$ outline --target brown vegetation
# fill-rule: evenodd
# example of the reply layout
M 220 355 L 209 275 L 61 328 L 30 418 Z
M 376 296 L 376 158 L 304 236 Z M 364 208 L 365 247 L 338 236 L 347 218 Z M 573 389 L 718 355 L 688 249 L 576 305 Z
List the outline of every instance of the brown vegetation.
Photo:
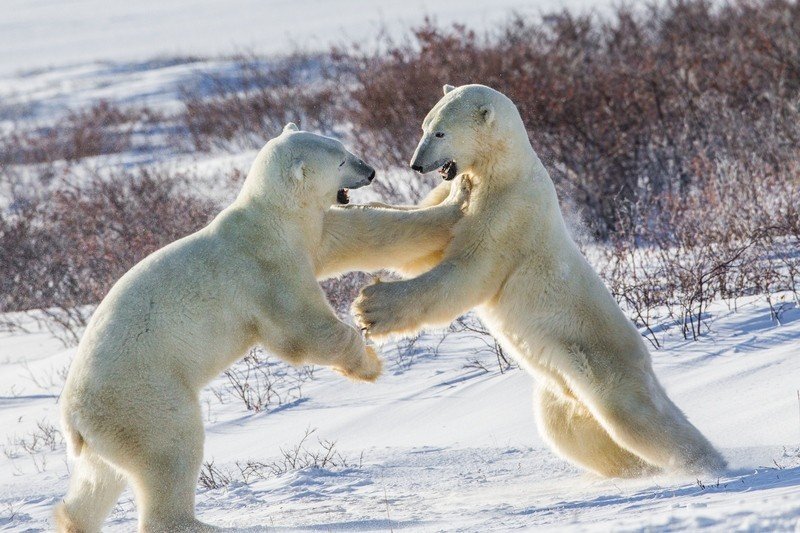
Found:
M 384 40 L 375 52 L 343 48 L 319 55 L 298 54 L 277 62 L 252 56 L 237 59 L 232 73 L 208 75 L 197 91 L 183 93 L 184 110 L 169 119 L 179 129 L 172 139 L 180 150 L 201 151 L 259 146 L 291 119 L 303 128 L 343 137 L 374 164 L 395 172 L 396 177 L 376 180 L 375 188 L 391 203 L 418 199 L 433 184 L 403 169 L 419 137 L 421 120 L 440 96 L 442 84 L 484 83 L 503 91 L 518 104 L 534 146 L 553 176 L 565 205 L 576 211 L 600 244 L 594 256 L 613 293 L 639 324 L 648 327 L 665 312 L 679 322 L 687 338 L 701 335 L 710 299 L 790 290 L 800 302 L 800 213 L 800 4 L 783 0 L 737 0 L 723 5 L 702 0 L 677 0 L 638 8 L 619 7 L 608 16 L 557 13 L 540 18 L 517 17 L 483 36 L 463 26 L 440 27 L 430 21 L 399 42 Z M 59 162 L 130 150 L 136 124 L 163 119 L 143 110 L 131 112 L 101 101 L 87 110 L 72 112 L 60 123 L 31 131 L 14 129 L 1 138 L 0 163 L 32 166 L 42 183 L 58 183 L 49 193 L 26 194 L 0 183 L 13 194 L 0 218 L 0 311 L 55 307 L 69 310 L 98 301 L 116 278 L 149 252 L 205 223 L 213 210 L 211 202 L 182 188 L 183 177 L 153 171 L 89 173 L 88 179 Z M 365 277 L 355 273 L 324 284 L 334 306 L 343 314 Z M 0 173 L 5 180 L 14 172 L 7 165 Z
M 519 107 L 533 144 L 564 194 L 580 207 L 598 235 L 606 236 L 614 229 L 621 202 L 637 199 L 643 191 L 683 194 L 706 178 L 703 163 L 729 160 L 774 171 L 797 159 L 800 134 L 800 4 L 779 0 L 754 2 L 743 0 L 724 5 L 703 1 L 671 1 L 636 10 L 620 8 L 607 20 L 594 15 L 576 16 L 566 12 L 546 16 L 542 21 L 518 18 L 484 37 L 462 26 L 443 28 L 430 23 L 414 31 L 410 41 L 396 45 L 388 43 L 387 50 L 365 55 L 339 53 L 350 103 L 347 115 L 361 151 L 385 155 L 388 164 L 405 166 L 419 136 L 419 126 L 429 108 L 440 98 L 442 84 L 484 83 L 506 93 Z
M 66 326 L 65 334 L 78 336 L 72 325 L 82 325 L 85 320 L 82 306 L 99 302 L 114 282 L 132 266 L 153 251 L 199 228 L 209 220 L 216 207 L 211 201 L 193 196 L 185 187 L 187 175 L 143 169 L 135 172 L 118 171 L 82 176 L 65 169 L 51 190 L 37 195 L 31 194 L 15 198 L 10 209 L 0 215 L 0 312 L 44 308 L 53 320 Z
M 335 91 L 330 84 L 319 81 L 315 84 L 309 83 L 308 77 L 318 70 L 321 57 L 298 54 L 280 61 L 264 61 L 252 56 L 242 56 L 236 59 L 236 72 L 233 76 L 205 75 L 207 90 L 204 94 L 184 92 L 182 99 L 186 109 L 179 118 L 192 149 L 203 151 L 217 147 L 258 148 L 271 136 L 280 132 L 284 125 L 291 121 L 301 124 L 307 129 L 323 133 L 330 133 L 335 123 Z
M 102 100 L 87 109 L 69 112 L 54 124 L 33 128 L 15 127 L 0 140 L 0 163 L 17 164 L 50 163 L 63 160 L 74 161 L 89 157 L 124 152 L 132 148 L 132 139 L 136 126 L 145 122 L 154 122 L 160 119 L 158 115 L 146 108 L 136 109 L 124 109 Z

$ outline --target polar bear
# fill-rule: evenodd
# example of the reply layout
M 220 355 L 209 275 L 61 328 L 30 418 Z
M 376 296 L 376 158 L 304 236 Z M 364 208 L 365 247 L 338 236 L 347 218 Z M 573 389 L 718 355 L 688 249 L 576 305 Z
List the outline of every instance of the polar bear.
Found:
M 454 179 L 468 176 L 472 183 L 471 199 L 464 218 L 455 225 L 454 236 L 438 265 L 416 278 L 390 282 L 379 282 L 364 288 L 354 304 L 354 314 L 372 339 L 418 331 L 428 325 L 443 325 L 472 308 L 502 344 L 538 382 L 536 408 L 539 431 L 561 456 L 598 474 L 613 477 L 627 477 L 659 472 L 713 472 L 726 467 L 723 458 L 670 400 L 656 378 L 645 342 L 571 239 L 561 215 L 553 183 L 530 143 L 518 110 L 510 99 L 485 85 L 468 85 L 456 88 L 444 86 L 444 96 L 423 120 L 423 135 L 410 164 L 421 173 L 439 169 L 446 181 L 435 188 L 425 203 L 431 205 L 447 196 Z
M 203 454 L 204 433 L 198 397 L 200 389 L 257 343 L 289 362 L 329 365 L 355 380 L 375 381 L 382 364 L 357 330 L 337 319 L 316 279 L 352 269 L 374 270 L 434 256 L 447 245 L 468 193 L 465 189 L 443 206 L 412 211 L 331 207 L 336 201 L 347 202 L 347 189 L 370 184 L 376 172 L 336 140 L 300 131 L 290 123 L 280 136 L 268 142 L 257 157 L 236 200 L 204 228 L 157 251 L 132 268 L 114 285 L 91 319 L 72 364 L 62 394 L 62 426 L 75 462 L 67 495 L 55 511 L 59 531 L 98 531 L 127 482 L 131 483 L 137 501 L 140 531 L 200 531 L 213 529 L 194 518 L 194 495 Z

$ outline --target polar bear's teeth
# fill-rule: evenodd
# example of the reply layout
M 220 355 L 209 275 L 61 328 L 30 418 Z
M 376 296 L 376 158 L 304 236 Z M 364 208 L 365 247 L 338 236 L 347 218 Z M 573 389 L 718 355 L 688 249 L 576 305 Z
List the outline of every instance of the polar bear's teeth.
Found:
M 457 167 L 454 161 L 451 160 L 444 164 L 438 171 L 446 181 L 452 180 L 457 174 Z

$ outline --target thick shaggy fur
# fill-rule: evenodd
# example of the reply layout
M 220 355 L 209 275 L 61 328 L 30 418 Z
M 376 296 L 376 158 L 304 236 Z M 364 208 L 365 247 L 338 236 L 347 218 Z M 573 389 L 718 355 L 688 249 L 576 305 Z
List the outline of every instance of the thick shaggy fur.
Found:
M 354 305 L 354 313 L 372 338 L 411 333 L 431 325 L 445 325 L 472 307 L 502 344 L 538 382 L 536 413 L 541 433 L 560 455 L 581 466 L 604 476 L 633 476 L 659 471 L 716 471 L 726 466 L 721 456 L 670 400 L 653 372 L 650 356 L 642 338 L 570 238 L 562 218 L 553 183 L 530 144 L 516 106 L 503 94 L 484 86 L 445 87 L 445 95 L 428 114 L 423 125 L 424 134 L 411 165 L 426 172 L 453 160 L 461 175 L 434 190 L 426 204 L 433 204 L 466 176 L 473 184 L 467 215 L 456 225 L 455 234 L 440 264 L 416 278 L 367 286 Z
M 138 509 L 140 531 L 167 532 L 212 530 L 194 517 L 194 495 L 203 454 L 204 433 L 198 397 L 201 388 L 258 343 L 290 363 L 329 365 L 353 379 L 374 381 L 382 367 L 372 347 L 365 346 L 359 331 L 337 319 L 316 279 L 355 269 L 370 270 L 400 265 L 440 254 L 451 237 L 452 226 L 463 215 L 459 206 L 468 191 L 440 206 L 412 211 L 333 207 L 339 188 L 365 185 L 375 172 L 334 140 L 299 131 L 291 124 L 281 136 L 269 142 L 257 157 L 237 200 L 205 228 L 162 249 L 143 260 L 117 282 L 95 312 L 82 339 L 61 396 L 63 429 L 75 460 L 69 491 L 55 512 L 58 531 L 97 532 L 127 483 L 132 484 Z

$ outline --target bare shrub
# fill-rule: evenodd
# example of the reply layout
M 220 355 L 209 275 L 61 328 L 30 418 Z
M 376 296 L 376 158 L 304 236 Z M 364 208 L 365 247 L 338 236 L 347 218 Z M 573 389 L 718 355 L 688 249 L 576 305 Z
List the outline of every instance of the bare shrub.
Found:
M 347 114 L 357 146 L 365 153 L 384 154 L 386 166 L 404 166 L 419 136 L 419 125 L 427 112 L 440 97 L 442 84 L 485 83 L 505 93 L 518 105 L 533 144 L 551 170 L 560 189 L 581 206 L 598 235 L 607 236 L 616 224 L 618 204 L 635 200 L 644 187 L 654 193 L 681 192 L 704 179 L 698 172 L 697 159 L 761 160 L 776 169 L 790 158 L 800 136 L 798 96 L 800 85 L 800 4 L 783 0 L 735 1 L 722 5 L 701 0 L 656 3 L 636 9 L 617 7 L 609 17 L 555 13 L 539 19 L 518 17 L 494 31 L 482 36 L 463 26 L 440 27 L 430 21 L 415 30 L 408 41 L 397 43 L 388 40 L 374 53 L 340 50 L 334 55 L 341 67 L 331 71 L 349 96 Z
M 336 469 L 359 468 L 363 467 L 363 451 L 356 460 L 350 459 L 338 450 L 335 441 L 318 438 L 316 447 L 309 445 L 308 440 L 318 430 L 308 428 L 298 443 L 288 448 L 280 448 L 280 459 L 268 462 L 254 460 L 236 461 L 235 465 L 238 472 L 229 469 L 225 470 L 214 465 L 214 461 L 207 461 L 203 463 L 199 479 L 199 485 L 205 488 L 214 489 L 227 486 L 234 481 L 240 481 L 246 484 L 259 480 L 274 478 L 290 472 L 311 468 L 320 469 Z
M 419 356 L 427 353 L 425 349 L 417 346 L 421 333 L 415 335 L 398 339 L 393 344 L 393 350 L 390 352 L 383 352 L 383 356 L 393 362 L 397 371 L 405 371 L 410 369 L 417 360 Z
M 498 341 L 483 325 L 477 317 L 471 314 L 467 314 L 457 319 L 455 323 L 450 326 L 449 332 L 460 333 L 469 338 L 473 338 L 479 340 L 488 350 L 494 357 L 497 369 L 501 374 L 517 367 L 516 363 L 511 359 L 507 355 Z M 486 372 L 490 371 L 479 354 L 473 354 L 468 360 L 464 367 L 469 368 L 478 369 Z
M 13 460 L 25 454 L 29 456 L 32 461 L 37 472 L 44 472 L 47 467 L 47 454 L 64 446 L 63 436 L 56 426 L 44 420 L 39 420 L 35 429 L 22 436 L 15 435 L 8 437 L 7 443 L 3 448 L 3 452 L 6 457 Z
M 299 400 L 303 397 L 302 386 L 306 381 L 313 379 L 314 368 L 306 366 L 296 368 L 269 357 L 261 348 L 253 348 L 242 360 L 223 373 L 228 380 L 227 391 L 242 402 L 248 411 L 259 412 Z M 214 391 L 218 398 L 222 395 L 222 391 Z
M 351 305 L 358 295 L 361 288 L 371 279 L 371 275 L 361 272 L 351 272 L 341 276 L 323 281 L 321 285 L 326 294 L 329 302 L 339 316 L 345 319 L 349 318 Z
M 9 133 L 0 139 L 0 163 L 16 164 L 48 163 L 61 160 L 74 161 L 87 157 L 125 152 L 132 148 L 132 137 L 138 125 L 144 122 L 152 123 L 161 120 L 160 116 L 148 108 L 123 109 L 107 101 L 101 100 L 88 108 L 68 112 L 64 118 L 51 125 L 29 128 L 19 124 Z
M 792 446 L 784 446 L 782 453 L 780 458 L 773 459 L 773 463 L 778 470 L 782 470 L 790 468 L 795 468 L 800 466 L 800 447 Z
M 260 59 L 254 56 L 240 56 L 234 60 L 235 71 L 232 75 L 210 74 L 205 75 L 205 92 L 184 91 L 182 97 L 185 108 L 180 120 L 194 150 L 204 151 L 233 144 L 239 147 L 260 148 L 268 138 L 278 133 L 287 122 L 294 121 L 306 129 L 323 132 L 331 132 L 335 121 L 334 112 L 337 93 L 331 84 L 324 82 L 319 75 L 320 69 L 324 68 L 323 57 L 299 53 L 280 60 Z
M 0 524 L 13 526 L 17 522 L 21 523 L 19 527 L 23 527 L 22 523 L 29 521 L 31 517 L 26 513 L 22 512 L 22 510 L 28 503 L 24 500 L 13 502 L 10 501 L 4 502 L 0 520 Z
M 43 309 L 50 325 L 57 326 L 66 343 L 75 342 L 91 309 L 86 306 L 99 302 L 114 282 L 133 265 L 158 248 L 198 229 L 208 221 L 216 210 L 214 203 L 190 193 L 186 184 L 190 179 L 189 175 L 150 169 L 142 169 L 133 172 L 117 171 L 80 176 L 65 170 L 53 191 L 16 202 L 9 212 L 0 212 L 0 247 L 4 252 L 0 257 L 0 312 Z
M 32 369 L 26 360 L 21 365 L 26 374 L 26 378 L 38 388 L 44 391 L 49 392 L 54 390 L 59 391 L 62 389 L 68 373 L 69 367 L 69 363 L 58 368 L 51 368 L 37 373 Z
M 646 327 L 646 337 L 658 348 L 659 342 L 653 328 L 653 320 L 666 314 L 677 322 L 686 338 L 696 339 L 704 332 L 706 312 L 713 298 L 735 299 L 746 294 L 766 294 L 772 307 L 771 294 L 788 289 L 796 294 L 800 241 L 794 227 L 800 190 L 800 173 L 797 165 L 789 165 L 777 174 L 762 163 L 746 165 L 738 162 L 707 162 L 703 181 L 682 194 L 667 192 L 640 198 L 623 211 L 599 269 L 616 297 L 638 325 Z M 777 311 L 773 306 L 773 314 L 777 321 Z
M 281 448 L 281 459 L 271 464 L 273 475 L 281 475 L 288 472 L 308 468 L 360 468 L 363 463 L 363 452 L 359 457 L 358 461 L 354 462 L 343 455 L 336 448 L 336 442 L 324 439 L 317 438 L 317 447 L 311 449 L 307 444 L 308 438 L 318 430 L 314 429 L 307 429 L 304 435 L 298 443 L 290 448 Z
M 214 465 L 214 460 L 209 461 L 204 461 L 202 465 L 198 481 L 198 484 L 202 487 L 208 489 L 216 489 L 224 487 L 230 484 L 232 480 L 230 473 L 227 472 Z

